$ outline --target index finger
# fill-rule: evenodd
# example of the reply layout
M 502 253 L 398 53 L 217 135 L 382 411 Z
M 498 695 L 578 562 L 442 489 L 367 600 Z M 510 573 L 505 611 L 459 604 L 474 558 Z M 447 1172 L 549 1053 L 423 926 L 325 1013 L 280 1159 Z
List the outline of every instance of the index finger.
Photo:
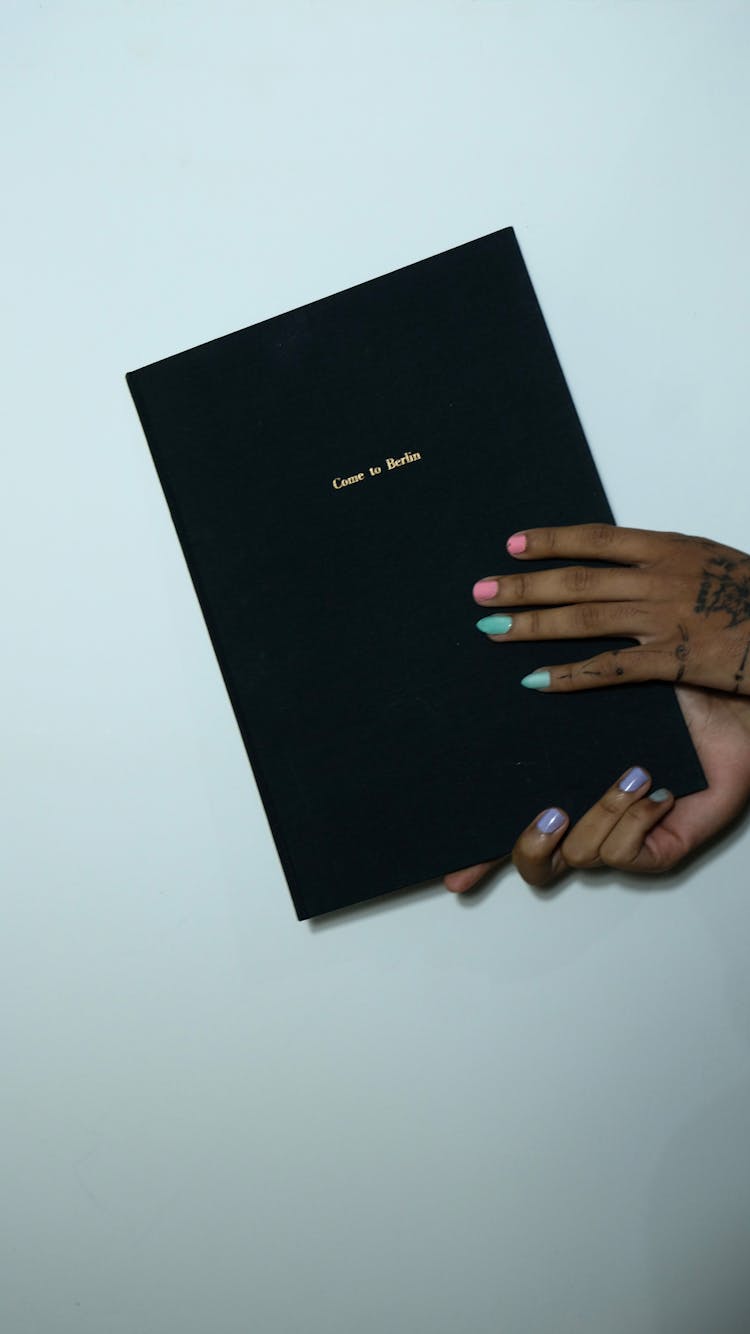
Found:
M 641 564 L 657 559 L 663 552 L 670 539 L 670 535 L 646 530 L 623 528 L 610 524 L 584 524 L 558 527 L 532 528 L 512 534 L 505 544 L 510 555 L 523 559 L 596 559 L 628 564 Z

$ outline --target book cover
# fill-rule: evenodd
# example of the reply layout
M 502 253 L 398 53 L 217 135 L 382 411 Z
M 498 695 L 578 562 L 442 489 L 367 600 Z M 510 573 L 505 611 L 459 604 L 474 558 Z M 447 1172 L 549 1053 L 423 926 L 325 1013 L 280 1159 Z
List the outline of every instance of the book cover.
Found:
M 616 641 L 492 644 L 475 626 L 483 611 L 471 596 L 477 578 L 518 568 L 505 551 L 506 536 L 525 527 L 614 520 L 512 229 L 503 229 L 127 373 L 127 379 L 225 683 L 299 919 L 310 918 L 506 854 L 522 829 L 545 804 L 560 804 L 575 821 L 630 764 L 641 764 L 678 796 L 706 785 L 672 688 L 662 682 L 548 697 L 522 688 L 519 680 L 543 660 L 552 664 L 592 655 Z

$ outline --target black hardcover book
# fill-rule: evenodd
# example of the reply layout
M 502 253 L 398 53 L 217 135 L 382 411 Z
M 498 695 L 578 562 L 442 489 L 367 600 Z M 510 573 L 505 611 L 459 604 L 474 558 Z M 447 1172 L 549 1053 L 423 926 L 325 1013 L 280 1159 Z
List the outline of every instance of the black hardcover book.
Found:
M 240 729 L 299 919 L 309 918 L 506 854 L 522 829 L 546 804 L 562 804 L 576 820 L 630 764 L 641 764 L 679 796 L 706 785 L 672 688 L 659 683 L 549 696 L 520 687 L 521 677 L 543 663 L 578 660 L 615 642 L 492 643 L 475 625 L 484 613 L 470 592 L 478 577 L 519 569 L 504 550 L 507 536 L 526 527 L 613 520 L 512 228 L 506 228 L 131 372 L 127 377 Z

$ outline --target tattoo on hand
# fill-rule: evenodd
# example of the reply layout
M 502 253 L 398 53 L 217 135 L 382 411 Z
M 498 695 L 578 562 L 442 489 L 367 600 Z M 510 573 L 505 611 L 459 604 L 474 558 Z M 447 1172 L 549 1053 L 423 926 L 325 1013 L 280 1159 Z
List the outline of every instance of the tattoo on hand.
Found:
M 686 663 L 690 653 L 688 630 L 680 623 L 678 627 L 681 637 L 681 641 L 675 649 L 675 655 L 679 664 L 675 679 L 675 683 L 680 682 L 684 676 Z
M 750 638 L 746 644 L 740 665 L 738 670 L 734 677 L 735 681 L 734 694 L 739 693 L 741 684 L 744 678 L 746 664 L 750 653 Z
M 703 578 L 699 588 L 694 612 L 708 616 L 717 612 L 726 614 L 729 618 L 726 628 L 732 628 L 750 619 L 750 559 L 731 560 L 724 557 L 715 557 L 709 561 L 703 571 Z

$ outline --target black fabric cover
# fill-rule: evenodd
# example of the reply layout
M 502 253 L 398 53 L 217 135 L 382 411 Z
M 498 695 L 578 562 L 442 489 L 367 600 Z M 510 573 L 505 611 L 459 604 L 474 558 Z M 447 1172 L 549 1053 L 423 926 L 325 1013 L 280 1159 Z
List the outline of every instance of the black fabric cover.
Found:
M 128 380 L 227 687 L 298 915 L 306 919 L 508 853 L 520 830 L 547 804 L 563 805 L 575 820 L 629 764 L 640 764 L 679 795 L 706 786 L 671 686 L 652 684 L 547 696 L 520 687 L 521 676 L 540 665 L 583 658 L 615 643 L 493 644 L 475 627 L 484 610 L 470 596 L 476 579 L 520 568 L 505 552 L 506 537 L 525 527 L 613 519 L 512 229 L 507 228 L 129 373 Z M 333 481 L 361 474 L 363 480 L 334 488 Z

